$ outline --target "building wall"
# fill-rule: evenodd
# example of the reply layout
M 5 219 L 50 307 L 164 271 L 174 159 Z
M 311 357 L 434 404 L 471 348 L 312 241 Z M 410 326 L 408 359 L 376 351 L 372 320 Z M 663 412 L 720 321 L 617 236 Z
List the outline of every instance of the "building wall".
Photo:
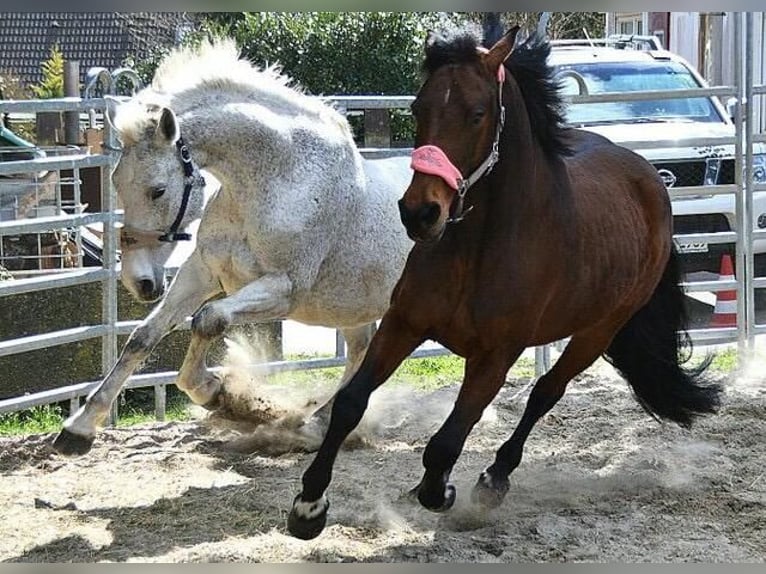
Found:
M 669 50 L 683 57 L 692 65 L 700 71 L 699 44 L 699 32 L 700 20 L 698 12 L 672 12 L 670 15 L 670 36 L 668 46 Z
M 662 41 L 663 47 L 667 48 L 670 37 L 670 30 L 669 26 L 670 22 L 669 12 L 648 12 L 648 27 L 646 33 L 658 36 Z

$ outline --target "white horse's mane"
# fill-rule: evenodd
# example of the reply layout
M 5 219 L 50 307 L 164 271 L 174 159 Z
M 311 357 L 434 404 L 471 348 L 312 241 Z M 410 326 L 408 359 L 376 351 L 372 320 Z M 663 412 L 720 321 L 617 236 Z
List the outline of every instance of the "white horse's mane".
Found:
M 149 86 L 140 91 L 127 103 L 118 109 L 115 124 L 125 143 L 137 142 L 149 125 L 156 120 L 162 107 L 169 107 L 177 114 L 196 105 L 210 92 L 224 92 L 230 95 L 240 94 L 246 99 L 256 99 L 273 107 L 316 116 L 336 115 L 335 121 L 346 126 L 346 119 L 322 98 L 309 95 L 276 65 L 259 68 L 242 56 L 233 39 L 223 38 L 212 41 L 204 41 L 198 45 L 181 47 L 175 49 L 162 59 Z

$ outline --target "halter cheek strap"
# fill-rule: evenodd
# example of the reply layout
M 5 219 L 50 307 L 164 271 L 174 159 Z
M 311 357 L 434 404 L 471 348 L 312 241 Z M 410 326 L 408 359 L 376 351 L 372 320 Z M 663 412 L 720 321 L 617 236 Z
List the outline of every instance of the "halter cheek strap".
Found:
M 505 80 L 505 68 L 502 63 L 497 70 L 499 115 L 495 136 L 490 154 L 467 178 L 463 178 L 461 172 L 449 159 L 442 149 L 434 145 L 424 145 L 413 150 L 411 157 L 411 167 L 414 171 L 442 178 L 449 187 L 457 192 L 457 202 L 453 216 L 446 220 L 451 223 L 461 221 L 472 208 L 463 211 L 463 201 L 468 189 L 479 179 L 491 171 L 499 157 L 499 140 L 505 121 L 505 109 L 502 99 L 502 87 Z
M 192 188 L 198 177 L 202 185 L 206 184 L 203 177 L 196 173 L 191 159 L 189 150 L 183 139 L 179 137 L 175 144 L 178 151 L 184 173 L 184 187 L 181 205 L 175 219 L 171 225 L 169 231 L 159 236 L 159 241 L 165 242 L 186 241 L 191 240 L 191 234 L 178 231 L 186 212 Z

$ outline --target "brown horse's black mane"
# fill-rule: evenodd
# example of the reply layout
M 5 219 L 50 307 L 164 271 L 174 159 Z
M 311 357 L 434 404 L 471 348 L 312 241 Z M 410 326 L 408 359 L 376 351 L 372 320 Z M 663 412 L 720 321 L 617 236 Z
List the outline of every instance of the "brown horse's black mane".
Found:
M 548 41 L 536 34 L 532 34 L 520 45 L 515 48 L 504 64 L 516 80 L 523 97 L 532 131 L 545 153 L 550 156 L 568 155 L 571 153 L 563 133 L 563 101 L 559 92 L 560 87 L 553 77 L 554 71 L 547 63 L 547 58 L 550 52 L 550 45 Z M 423 64 L 423 70 L 428 76 L 444 65 L 477 63 L 479 59 L 477 48 L 481 46 L 480 32 L 474 28 L 470 27 L 465 29 L 443 32 L 436 34 L 426 48 L 426 57 Z

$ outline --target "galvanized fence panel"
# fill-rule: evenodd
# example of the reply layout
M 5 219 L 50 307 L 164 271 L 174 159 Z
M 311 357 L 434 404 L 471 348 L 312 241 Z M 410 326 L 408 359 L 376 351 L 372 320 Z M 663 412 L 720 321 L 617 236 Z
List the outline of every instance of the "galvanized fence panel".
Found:
M 669 90 L 634 93 L 610 93 L 570 96 L 569 101 L 583 103 L 683 98 L 694 96 L 736 97 L 737 101 L 736 128 L 734 137 L 671 140 L 651 142 L 621 142 L 627 147 L 638 149 L 673 147 L 681 145 L 733 145 L 736 149 L 735 168 L 736 184 L 699 187 L 681 187 L 669 190 L 673 200 L 696 195 L 734 194 L 736 198 L 737 224 L 735 232 L 676 234 L 678 240 L 736 244 L 738 268 L 747 270 L 734 280 L 684 282 L 683 286 L 689 292 L 715 292 L 736 289 L 738 298 L 737 327 L 693 329 L 690 334 L 696 343 L 715 344 L 737 341 L 741 350 L 753 347 L 755 334 L 766 333 L 766 325 L 756 325 L 753 309 L 753 289 L 766 287 L 766 277 L 753 277 L 752 240 L 766 238 L 766 230 L 753 231 L 751 215 L 753 191 L 766 191 L 766 184 L 754 185 L 751 163 L 754 143 L 766 143 L 766 135 L 753 133 L 751 106 L 743 105 L 757 96 L 764 97 L 766 86 L 752 86 L 752 58 L 748 57 L 745 42 L 740 41 L 738 53 L 745 64 L 734 85 L 686 90 Z M 98 166 L 102 168 L 103 212 L 98 214 L 79 214 L 52 218 L 0 223 L 0 234 L 40 231 L 69 226 L 78 227 L 87 223 L 102 222 L 104 230 L 103 267 L 76 270 L 52 276 L 0 282 L 0 297 L 97 281 L 103 283 L 102 322 L 98 324 L 0 342 L 0 356 L 92 337 L 102 337 L 102 375 L 113 365 L 117 357 L 117 335 L 130 333 L 138 321 L 118 321 L 116 296 L 118 275 L 116 223 L 121 219 L 115 208 L 115 199 L 109 176 L 109 168 L 115 159 L 110 152 L 0 163 L 0 174 Z M 8 101 L 0 102 L 0 112 L 78 111 L 88 113 L 91 118 L 105 109 L 105 100 L 65 98 L 60 100 Z M 68 400 L 75 402 L 95 387 L 100 381 L 89 381 L 22 397 L 0 400 L 0 413 Z M 414 96 L 334 96 L 327 99 L 346 113 L 399 109 L 408 109 Z M 345 364 L 345 351 L 342 338 L 338 333 L 335 356 L 297 361 L 274 361 L 252 366 L 258 374 L 339 366 Z M 174 382 L 178 372 L 168 372 L 133 375 L 125 388 L 156 387 L 156 418 L 164 418 L 164 386 Z M 386 148 L 365 146 L 361 151 L 367 158 L 409 154 L 411 148 Z M 538 374 L 549 368 L 551 345 L 536 348 L 536 370 Z M 446 354 L 447 350 L 440 348 L 420 348 L 412 357 L 420 357 Z M 743 15 L 743 24 L 734 28 L 745 27 L 745 37 L 752 51 L 752 23 Z M 113 137 L 107 122 L 104 126 L 106 143 Z

